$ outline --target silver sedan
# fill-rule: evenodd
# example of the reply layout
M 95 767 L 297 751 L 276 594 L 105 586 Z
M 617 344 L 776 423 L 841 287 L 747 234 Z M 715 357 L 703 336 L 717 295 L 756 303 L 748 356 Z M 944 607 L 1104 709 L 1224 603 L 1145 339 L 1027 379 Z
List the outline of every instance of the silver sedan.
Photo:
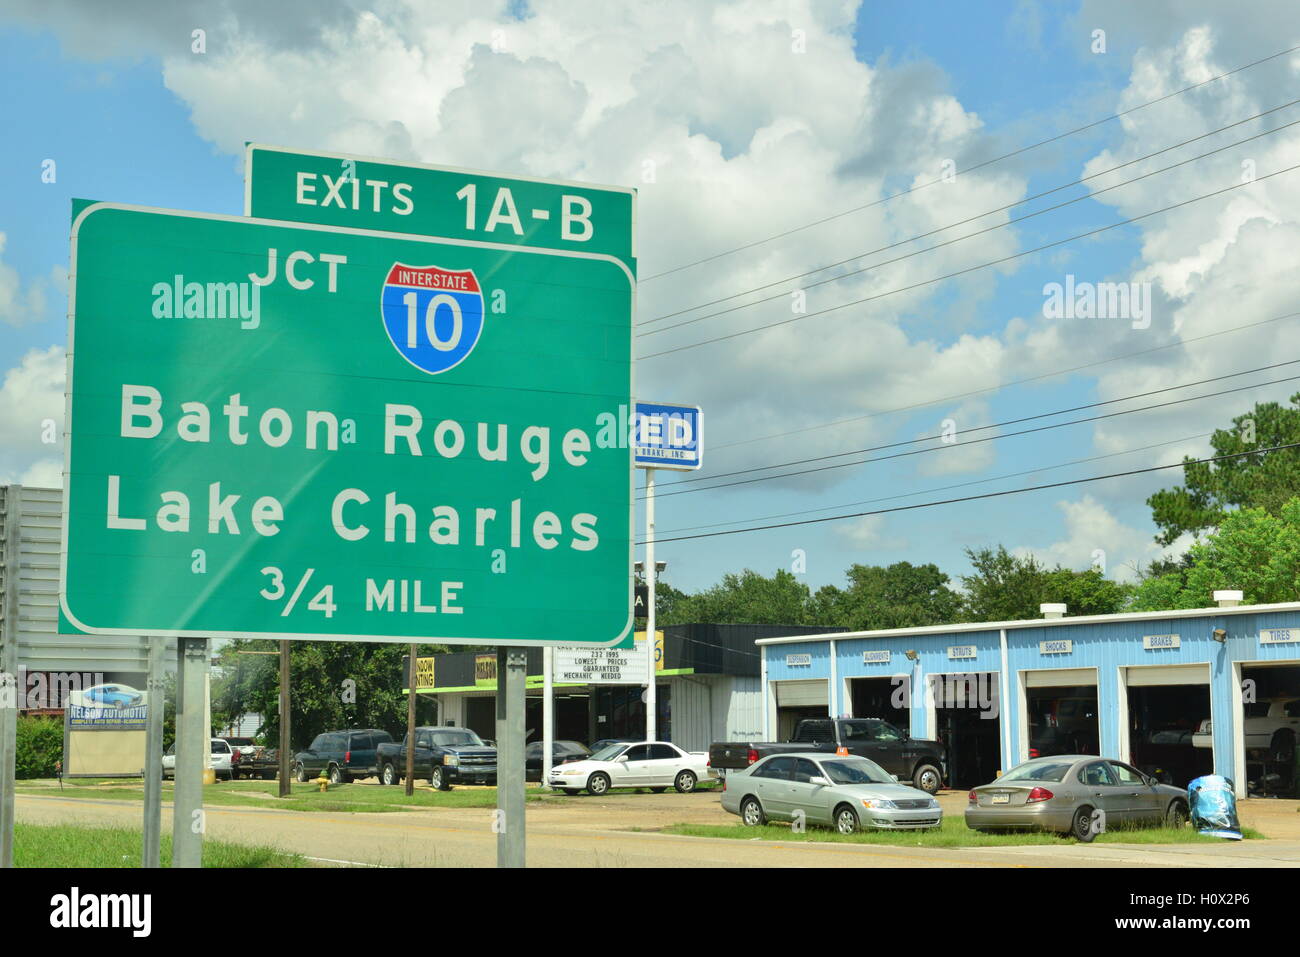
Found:
M 860 828 L 919 829 L 939 827 L 943 817 L 938 802 L 926 792 L 900 783 L 876 763 L 862 757 L 798 754 L 771 755 L 744 770 L 726 775 L 721 801 L 723 809 L 740 816 L 745 825 L 758 826 L 770 820 L 804 821 L 808 824 L 833 827 L 841 833 L 852 833 Z
M 991 783 L 970 790 L 965 817 L 966 824 L 974 830 L 1012 829 L 1042 829 L 1069 834 L 1086 843 L 1106 829 L 1146 826 L 1183 826 L 1188 820 L 1188 795 L 1184 789 L 1162 784 L 1125 763 L 1092 755 L 1062 755 L 1035 759 L 1019 765 Z

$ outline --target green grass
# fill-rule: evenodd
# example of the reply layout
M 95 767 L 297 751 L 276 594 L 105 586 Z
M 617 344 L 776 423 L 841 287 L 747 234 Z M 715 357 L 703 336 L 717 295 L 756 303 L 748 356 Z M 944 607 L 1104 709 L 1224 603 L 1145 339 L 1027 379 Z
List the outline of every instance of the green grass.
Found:
M 18 867 L 74 868 L 78 867 L 101 868 L 140 867 L 143 837 L 140 831 L 127 828 L 95 827 L 68 825 L 35 825 L 19 823 L 15 825 L 14 864 Z M 311 866 L 302 856 L 265 847 L 252 847 L 204 839 L 203 845 L 203 866 L 214 868 L 293 868 Z M 163 867 L 171 864 L 171 837 L 165 834 L 161 838 L 161 856 Z
M 291 797 L 279 798 L 277 781 L 243 780 L 231 782 L 220 782 L 204 787 L 204 805 L 220 806 L 277 808 L 301 811 L 386 813 L 421 808 L 489 808 L 497 805 L 496 788 L 457 788 L 441 792 L 418 786 L 411 798 L 406 796 L 404 787 L 354 784 L 332 786 L 323 793 L 315 782 L 303 784 L 291 782 Z M 143 801 L 143 783 L 135 782 L 127 786 L 121 779 L 108 779 L 101 783 L 89 781 L 64 782 L 63 790 L 43 784 L 17 782 L 18 791 L 25 793 L 130 801 Z M 528 800 L 542 800 L 546 792 L 531 786 L 526 795 Z M 174 785 L 169 781 L 163 783 L 163 800 L 170 803 Z
M 899 831 L 867 830 L 844 836 L 831 829 L 809 827 L 804 833 L 794 833 L 788 824 L 770 823 L 760 827 L 748 827 L 742 823 L 715 825 L 679 824 L 664 828 L 662 832 L 687 836 L 736 839 L 850 843 L 899 846 L 948 847 L 985 847 L 1031 845 L 1057 845 L 1073 843 L 1073 839 L 1038 831 L 1020 831 L 994 834 L 977 832 L 967 827 L 962 819 L 946 816 L 938 829 L 922 831 Z M 1094 843 L 1159 844 L 1222 844 L 1222 839 L 1202 835 L 1188 827 L 1178 829 L 1160 828 L 1113 830 L 1098 835 Z M 1263 839 L 1263 834 L 1243 827 L 1243 836 L 1248 839 Z

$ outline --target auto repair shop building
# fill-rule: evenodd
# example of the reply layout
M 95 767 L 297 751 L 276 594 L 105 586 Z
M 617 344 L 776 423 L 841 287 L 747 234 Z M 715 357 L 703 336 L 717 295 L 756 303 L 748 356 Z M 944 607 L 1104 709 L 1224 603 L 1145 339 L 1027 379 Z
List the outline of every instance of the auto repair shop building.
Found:
M 706 750 L 715 739 L 757 740 L 762 727 L 759 638 L 826 633 L 821 629 L 777 625 L 737 624 L 680 624 L 657 630 L 663 637 L 657 664 L 657 736 L 687 750 Z M 441 722 L 470 728 L 486 739 L 495 739 L 496 653 L 461 652 L 421 657 L 417 663 L 417 692 L 437 700 Z M 642 684 L 557 684 L 553 686 L 556 739 L 590 743 L 603 738 L 643 739 L 646 727 Z M 542 732 L 543 649 L 533 648 L 527 651 L 526 728 L 529 742 L 540 739 Z
M 1281 733 L 1262 748 L 1246 747 L 1245 725 L 1296 728 L 1300 712 L 1300 603 L 1240 606 L 1240 592 L 1215 592 L 1215 608 L 1066 618 L 1064 605 L 1043 605 L 1043 619 L 758 639 L 761 651 L 763 740 L 784 740 L 799 718 L 828 715 L 883 718 L 916 738 L 941 738 L 949 750 L 950 786 L 967 787 L 986 782 L 1032 755 L 1081 751 L 1121 759 L 1184 786 L 1195 775 L 1213 772 L 1233 779 L 1240 796 L 1256 792 L 1261 780 L 1276 793 L 1296 794 L 1295 731 Z

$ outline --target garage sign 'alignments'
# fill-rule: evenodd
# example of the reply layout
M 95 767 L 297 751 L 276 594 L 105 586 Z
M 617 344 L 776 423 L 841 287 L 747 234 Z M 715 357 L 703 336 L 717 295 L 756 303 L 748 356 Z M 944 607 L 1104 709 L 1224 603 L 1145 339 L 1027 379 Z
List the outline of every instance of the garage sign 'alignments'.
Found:
M 632 272 L 619 256 L 603 252 L 421 236 L 95 204 L 82 210 L 74 223 L 69 348 L 69 420 L 62 610 L 69 626 L 91 634 L 288 637 L 467 643 L 615 644 L 631 630 L 632 454 L 617 424 L 631 400 Z

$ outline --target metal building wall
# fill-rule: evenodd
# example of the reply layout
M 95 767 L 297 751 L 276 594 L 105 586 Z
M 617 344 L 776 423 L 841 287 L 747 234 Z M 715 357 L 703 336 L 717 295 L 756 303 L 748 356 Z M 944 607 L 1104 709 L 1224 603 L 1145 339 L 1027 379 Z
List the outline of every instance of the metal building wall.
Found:
M 143 673 L 148 671 L 148 641 L 134 636 L 72 636 L 59 634 L 59 583 L 62 542 L 62 490 L 10 485 L 0 487 L 0 504 L 6 525 L 17 515 L 19 531 L 19 569 L 5 570 L 0 595 L 16 584 L 18 592 L 17 638 L 21 665 L 33 671 Z M 174 639 L 166 644 L 174 651 Z
M 687 751 L 706 751 L 713 742 L 727 740 L 759 740 L 762 724 L 762 703 L 761 680 L 752 676 L 697 675 L 670 677 L 672 716 L 671 741 Z

